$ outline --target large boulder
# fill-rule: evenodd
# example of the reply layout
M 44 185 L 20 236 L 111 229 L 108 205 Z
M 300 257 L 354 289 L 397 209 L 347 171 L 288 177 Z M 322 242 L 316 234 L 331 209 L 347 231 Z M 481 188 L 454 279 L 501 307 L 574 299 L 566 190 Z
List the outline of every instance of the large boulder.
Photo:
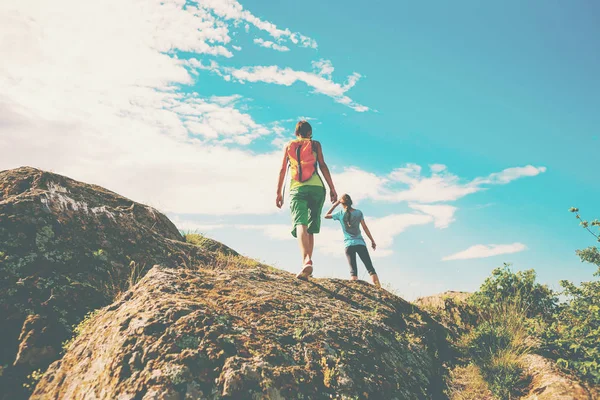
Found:
M 4 399 L 16 399 L 28 396 L 22 387 L 33 371 L 43 370 L 62 353 L 61 343 L 70 337 L 72 328 L 90 311 L 109 304 L 133 281 L 137 280 L 156 263 L 169 267 L 195 263 L 205 256 L 198 247 L 185 243 L 177 228 L 161 213 L 150 207 L 137 203 L 98 186 L 85 184 L 59 175 L 30 168 L 0 171 L 0 343 L 0 397 Z
M 52 364 L 35 389 L 32 399 L 251 399 L 328 399 L 332 398 L 407 399 L 443 399 L 443 364 L 447 352 L 444 329 L 416 307 L 400 298 L 366 283 L 329 279 L 314 279 L 309 282 L 300 281 L 291 274 L 238 257 L 227 257 L 217 265 L 208 264 L 200 269 L 167 269 L 157 265 L 120 300 L 98 312 L 79 329 L 81 333 L 71 345 L 62 359 Z

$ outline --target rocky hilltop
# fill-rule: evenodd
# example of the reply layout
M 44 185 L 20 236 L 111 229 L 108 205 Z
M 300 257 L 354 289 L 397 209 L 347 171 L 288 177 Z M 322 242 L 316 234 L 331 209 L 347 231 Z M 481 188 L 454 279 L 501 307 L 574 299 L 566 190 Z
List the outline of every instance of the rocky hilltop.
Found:
M 250 265 L 237 259 L 214 268 L 207 266 L 196 270 L 155 267 L 120 301 L 102 310 L 91 319 L 63 358 L 52 365 L 35 390 L 32 399 L 77 398 L 135 399 L 198 399 L 213 398 L 246 399 L 259 398 L 284 399 L 367 398 L 394 399 L 427 399 L 440 397 L 442 388 L 440 355 L 445 354 L 443 332 L 429 317 L 407 302 L 365 283 L 334 280 L 299 281 L 292 274 L 261 265 Z
M 155 264 L 172 267 L 203 258 L 203 254 L 198 247 L 185 243 L 177 228 L 162 214 L 152 208 L 132 201 L 100 187 L 86 184 L 55 174 L 31 168 L 20 168 L 0 172 L 0 322 L 2 326 L 0 330 L 0 397 L 11 400 L 27 396 L 22 389 L 28 375 L 35 371 L 44 371 L 50 363 L 61 356 L 61 343 L 71 336 L 72 326 L 80 322 L 86 313 L 111 303 L 134 275 L 142 275 Z
M 449 357 L 445 329 L 419 308 L 391 294 L 365 283 L 331 279 L 296 280 L 292 274 L 252 261 L 209 239 L 189 236 L 187 243 L 165 215 L 102 188 L 30 168 L 0 172 L 0 319 L 2 323 L 1 390 L 4 399 L 19 399 L 30 395 L 35 399 L 200 399 L 237 398 L 306 399 L 335 398 L 426 399 L 444 398 L 444 365 Z

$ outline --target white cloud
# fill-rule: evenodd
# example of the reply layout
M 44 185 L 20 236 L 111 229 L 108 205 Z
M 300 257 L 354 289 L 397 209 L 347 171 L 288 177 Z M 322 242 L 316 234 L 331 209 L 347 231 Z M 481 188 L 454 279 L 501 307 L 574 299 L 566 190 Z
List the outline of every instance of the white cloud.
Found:
M 529 165 L 524 167 L 508 168 L 500 172 L 466 181 L 458 176 L 449 172 L 445 165 L 435 164 L 430 167 L 431 172 L 429 176 L 422 175 L 422 167 L 416 164 L 408 164 L 403 167 L 395 169 L 385 176 L 378 176 L 361 170 L 355 167 L 346 168 L 342 173 L 337 175 L 341 176 L 344 182 L 360 182 L 360 188 L 368 188 L 368 190 L 359 190 L 360 198 L 369 198 L 373 200 L 391 202 L 434 203 L 454 201 L 466 196 L 486 189 L 490 185 L 504 185 L 522 177 L 530 177 L 546 172 L 546 167 L 536 167 Z
M 270 48 L 277 51 L 284 52 L 291 50 L 286 46 L 280 45 L 271 41 L 264 41 L 266 40 L 260 38 L 256 38 L 255 40 L 254 38 L 254 43 L 257 44 L 262 47 L 269 48 Z
M 291 68 L 283 68 L 276 65 L 268 66 L 258 66 L 235 68 L 220 66 L 214 59 L 205 64 L 196 58 L 191 58 L 186 60 L 181 60 L 181 64 L 189 67 L 193 74 L 198 74 L 197 70 L 208 70 L 222 77 L 228 81 L 233 79 L 240 83 L 253 82 L 262 82 L 286 86 L 290 86 L 298 82 L 302 82 L 314 89 L 315 92 L 329 96 L 339 103 L 347 106 L 358 112 L 367 112 L 370 108 L 355 102 L 345 94 L 357 83 L 361 76 L 356 72 L 349 76 L 344 84 L 334 82 L 330 75 L 333 70 L 331 62 L 322 60 L 313 64 L 316 72 L 297 71 Z M 273 47 L 273 43 L 264 47 Z
M 311 72 L 299 71 L 289 68 L 282 68 L 273 64 L 272 66 L 259 66 L 236 68 L 222 68 L 220 74 L 229 74 L 236 80 L 241 83 L 250 82 L 260 82 L 271 83 L 279 85 L 290 86 L 297 82 L 302 82 L 314 89 L 315 92 L 326 95 L 333 98 L 337 102 L 346 105 L 358 112 L 364 112 L 370 110 L 366 106 L 358 104 L 346 95 L 347 91 L 354 86 L 360 77 L 360 74 L 355 73 L 348 77 L 347 82 L 343 85 L 335 82 L 327 76 Z
M 278 224 L 269 224 L 255 225 L 244 224 L 240 225 L 232 225 L 235 229 L 250 230 L 255 230 L 260 231 L 266 236 L 271 239 L 276 240 L 296 240 L 290 233 L 291 229 L 290 225 Z
M 271 125 L 258 123 L 244 109 L 244 100 L 238 96 L 206 97 L 193 93 L 187 94 L 178 91 L 177 86 L 195 84 L 197 77 L 191 75 L 174 52 L 178 50 L 227 58 L 233 54 L 227 49 L 231 41 L 227 19 L 220 18 L 225 2 L 204 2 L 201 8 L 182 1 L 106 0 L 95 5 L 92 14 L 88 4 L 73 0 L 58 0 L 53 3 L 10 1 L 0 3 L 0 58 L 0 148 L 8 149 L 0 159 L 0 170 L 28 165 L 53 171 L 105 186 L 134 199 L 171 212 L 216 214 L 275 213 L 272 183 L 280 162 L 280 153 L 255 154 L 238 147 L 263 136 L 272 134 Z M 300 35 L 281 33 L 274 25 L 263 24 L 246 12 L 240 17 L 270 33 L 299 41 Z M 197 60 L 198 64 L 210 69 L 215 65 Z M 236 10 L 236 2 L 227 1 Z
M 421 167 L 414 164 L 409 164 L 405 167 L 396 169 L 389 174 L 387 184 L 377 195 L 382 200 L 395 202 L 406 201 L 425 203 L 452 201 L 473 193 L 477 192 L 479 188 L 465 184 L 461 184 L 458 176 L 437 168 L 437 172 L 432 172 L 430 176 L 426 177 L 421 175 Z
M 416 210 L 424 213 L 433 217 L 434 219 L 434 227 L 442 229 L 447 228 L 451 223 L 455 221 L 454 215 L 457 209 L 456 207 L 448 205 L 432 205 L 414 204 L 410 204 L 409 207 Z
M 344 169 L 342 173 L 334 173 L 333 177 L 336 189 L 340 196 L 344 193 L 348 193 L 355 202 L 359 202 L 360 200 L 370 198 L 379 192 L 383 186 L 387 182 L 386 178 L 377 175 L 373 173 L 362 170 L 357 167 L 349 167 Z
M 319 75 L 323 76 L 328 79 L 331 79 L 334 68 L 331 62 L 332 61 L 322 59 L 318 61 L 313 61 L 312 64 L 313 67 Z
M 243 6 L 235 0 L 202 0 L 196 3 L 199 8 L 211 11 L 218 16 L 228 20 L 233 20 L 239 22 L 245 21 L 245 31 L 249 32 L 250 28 L 250 24 L 261 30 L 266 32 L 276 39 L 281 40 L 289 40 L 295 44 L 299 43 L 302 47 L 317 48 L 317 43 L 312 39 L 299 33 L 292 32 L 288 29 L 280 29 L 274 24 L 270 22 L 262 20 L 255 16 L 247 10 L 244 10 Z M 182 4 L 186 2 L 181 0 L 177 2 Z
M 519 178 L 524 177 L 529 177 L 538 175 L 542 173 L 546 172 L 546 167 L 535 167 L 531 165 L 526 165 L 528 166 L 522 167 L 508 168 L 498 173 L 494 173 L 489 175 L 488 177 L 475 179 L 472 184 L 476 185 L 489 184 L 506 184 Z
M 486 245 L 474 245 L 463 251 L 444 257 L 441 261 L 459 260 L 483 258 L 506 254 L 511 254 L 523 251 L 527 249 L 525 245 L 517 242 L 517 243 L 498 245 L 494 244 Z
M 431 167 L 430 168 L 433 173 L 438 173 L 443 171 L 447 169 L 447 166 L 442 164 L 433 164 L 429 166 Z
M 366 221 L 373 235 L 376 242 L 383 252 L 389 251 L 393 243 L 394 237 L 405 231 L 407 229 L 412 226 L 425 225 L 433 222 L 434 218 L 429 215 L 406 213 L 408 214 L 395 214 L 379 218 L 375 218 L 371 219 L 366 216 Z
M 235 95 L 220 97 L 211 96 L 210 101 L 193 96 L 182 96 L 166 107 L 177 114 L 183 122 L 189 133 L 207 139 L 221 139 L 221 143 L 234 143 L 245 145 L 257 138 L 272 133 L 270 129 L 255 122 L 250 115 L 241 112 L 234 107 L 240 96 Z

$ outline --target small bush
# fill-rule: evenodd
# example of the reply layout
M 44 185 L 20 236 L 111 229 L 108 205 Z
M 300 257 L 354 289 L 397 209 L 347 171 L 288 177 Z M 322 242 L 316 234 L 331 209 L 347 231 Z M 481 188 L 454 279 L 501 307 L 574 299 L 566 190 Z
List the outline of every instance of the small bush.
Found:
M 512 340 L 512 336 L 506 327 L 495 325 L 487 321 L 480 325 L 470 334 L 466 344 L 466 348 L 469 355 L 473 360 L 476 360 L 481 363 L 491 359 L 494 355 L 500 351 L 504 351 L 510 347 Z
M 526 317 L 540 317 L 544 319 L 550 319 L 555 311 L 558 299 L 555 293 L 545 285 L 536 283 L 536 272 L 532 269 L 524 271 L 514 272 L 510 269 L 510 264 L 505 263 L 503 267 L 497 268 L 492 271 L 492 276 L 486 279 L 478 291 L 471 296 L 468 301 L 471 305 L 481 310 L 490 309 L 495 305 L 510 302 L 520 305 L 526 313 Z
M 561 285 L 566 289 L 563 294 L 567 297 L 567 301 L 556 315 L 554 320 L 542 334 L 542 348 L 556 359 L 559 366 L 571 370 L 581 377 L 595 384 L 600 384 L 600 319 L 600 282 L 584 282 L 578 287 L 567 281 L 562 281 Z
M 600 384 L 600 310 L 600 280 L 583 282 L 578 286 L 568 281 L 560 281 L 561 285 L 564 289 L 562 295 L 566 297 L 566 301 L 561 305 L 555 314 L 552 322 L 542 334 L 542 348 L 550 355 L 557 360 L 558 365 L 574 372 L 582 378 L 594 384 Z M 599 268 L 593 276 L 600 276 L 600 251 L 598 247 L 591 246 L 585 249 L 576 251 L 581 261 L 592 264 Z M 589 222 L 582 219 L 577 208 L 572 207 L 570 211 L 574 213 L 581 226 L 589 232 L 600 243 L 600 221 L 596 220 Z
M 485 294 L 475 293 L 480 295 L 480 299 L 497 299 L 493 301 L 478 301 L 478 308 L 477 324 L 471 331 L 464 334 L 459 343 L 466 354 L 478 368 L 490 391 L 498 398 L 502 400 L 516 399 L 526 388 L 529 377 L 521 366 L 520 358 L 531 350 L 531 340 L 528 333 L 528 308 L 531 304 L 528 300 L 516 292 L 505 297 L 496 296 L 488 280 L 488 285 L 484 285 Z
M 493 357 L 490 362 L 481 367 L 482 374 L 487 382 L 492 393 L 501 400 L 508 400 L 517 399 L 521 397 L 527 389 L 530 379 L 524 372 L 519 356 L 510 351 L 506 351 L 498 354 Z
M 520 302 L 508 299 L 494 304 L 485 309 L 479 311 L 478 324 L 463 340 L 468 354 L 475 360 L 489 360 L 491 356 L 502 352 L 509 351 L 517 355 L 522 355 L 528 353 L 531 347 L 531 340 L 528 333 L 529 327 L 529 323 L 526 317 L 526 311 L 524 307 Z

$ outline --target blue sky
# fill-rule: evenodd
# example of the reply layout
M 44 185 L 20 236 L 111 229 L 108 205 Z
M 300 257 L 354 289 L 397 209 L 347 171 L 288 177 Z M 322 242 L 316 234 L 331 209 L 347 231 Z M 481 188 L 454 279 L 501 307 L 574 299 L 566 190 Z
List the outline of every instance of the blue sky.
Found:
M 62 0 L 60 21 L 51 13 L 14 3 L 0 13 L 12 40 L 0 43 L 0 51 L 10 63 L 0 75 L 0 111 L 6 124 L 0 124 L 0 143 L 15 149 L 0 168 L 29 164 L 100 184 L 165 211 L 183 229 L 203 232 L 246 254 L 294 272 L 299 268 L 297 246 L 289 234 L 289 211 L 274 208 L 275 188 L 282 142 L 291 138 L 297 118 L 310 117 L 316 139 L 321 141 L 338 190 L 356 196 L 378 243 L 385 243 L 374 255 L 380 278 L 407 298 L 450 290 L 475 290 L 493 268 L 511 261 L 516 269 L 535 268 L 540 280 L 555 287 L 559 279 L 590 280 L 594 268 L 578 262 L 573 250 L 593 244 L 593 238 L 579 227 L 568 207 L 575 205 L 590 219 L 600 216 L 597 200 L 600 193 L 592 161 L 600 146 L 600 66 L 599 5 L 592 1 L 560 2 L 385 2 L 329 1 L 281 2 L 241 1 L 205 2 L 187 4 L 174 0 L 139 8 L 135 0 L 120 3 L 117 15 L 109 6 L 101 6 L 93 21 L 76 2 Z M 340 233 L 334 222 L 323 221 L 327 231 L 316 239 L 315 276 L 348 277 Z M 516 252 L 481 258 L 442 260 L 478 245 Z M 46 153 L 47 145 L 70 149 L 73 156 L 58 160 Z M 21 82 L 35 78 L 37 88 Z M 40 125 L 48 131 L 41 139 Z

